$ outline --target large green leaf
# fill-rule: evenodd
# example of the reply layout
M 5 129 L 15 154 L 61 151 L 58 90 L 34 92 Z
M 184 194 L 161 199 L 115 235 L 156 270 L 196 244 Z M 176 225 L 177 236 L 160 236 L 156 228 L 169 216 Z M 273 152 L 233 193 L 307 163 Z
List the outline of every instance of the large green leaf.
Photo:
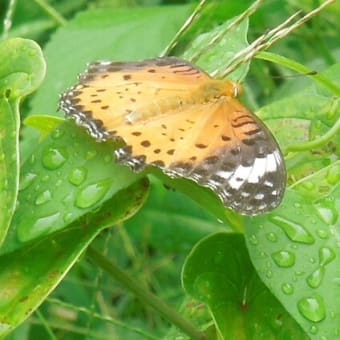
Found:
M 34 240 L 18 250 L 0 257 L 0 337 L 4 336 L 30 315 L 43 301 L 62 279 L 100 230 L 122 221 L 130 216 L 142 205 L 147 193 L 146 188 L 147 182 L 143 179 L 121 191 L 103 204 L 95 214 L 89 213 L 71 225 L 64 231 L 55 233 L 38 241 Z
M 245 244 L 244 237 L 240 234 L 216 233 L 203 239 L 193 248 L 184 265 L 182 277 L 184 287 L 189 294 L 195 298 L 206 303 L 209 307 L 220 338 L 232 340 L 247 339 L 303 339 L 307 338 L 299 327 L 260 280 L 250 261 Z
M 19 103 L 22 98 L 32 92 L 38 87 L 45 75 L 45 63 L 39 46 L 34 41 L 17 38 L 5 41 L 0 44 L 0 152 L 0 200 L 1 204 L 0 223 L 0 244 L 1 244 L 7 232 L 15 208 L 18 189 L 19 177 L 19 130 L 20 124 L 19 107 Z
M 339 298 L 340 290 L 339 280 L 340 276 L 340 260 L 339 235 L 340 221 L 338 212 L 340 207 L 340 187 L 338 184 L 330 194 L 317 200 L 307 194 L 288 189 L 282 205 L 275 212 L 260 216 L 246 219 L 246 239 L 251 258 L 260 277 L 288 311 L 308 334 L 312 339 L 328 338 L 332 339 L 339 335 L 340 313 L 340 302 Z
M 65 121 L 50 133 L 41 143 L 36 146 L 35 151 L 23 165 L 21 171 L 21 181 L 18 199 L 20 203 L 15 212 L 9 234 L 2 248 L 1 253 L 11 251 L 27 242 L 42 236 L 45 236 L 65 227 L 83 215 L 100 207 L 102 203 L 109 199 L 120 190 L 129 186 L 141 177 L 141 174 L 135 174 L 125 167 L 114 163 L 113 158 L 114 143 L 96 143 L 83 129 L 79 128 L 71 121 Z

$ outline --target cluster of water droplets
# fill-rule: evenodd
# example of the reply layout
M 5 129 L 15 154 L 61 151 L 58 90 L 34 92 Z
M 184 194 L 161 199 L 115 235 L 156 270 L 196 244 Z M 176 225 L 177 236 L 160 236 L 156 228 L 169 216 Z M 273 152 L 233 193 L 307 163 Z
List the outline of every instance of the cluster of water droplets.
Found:
M 36 207 L 41 207 L 43 212 L 44 207 L 48 203 L 56 199 L 61 200 L 65 208 L 63 211 L 53 211 L 38 217 L 30 227 L 31 233 L 27 238 L 32 238 L 38 236 L 40 232 L 45 234 L 49 229 L 57 227 L 61 224 L 68 223 L 74 219 L 75 208 L 85 209 L 90 208 L 95 205 L 103 198 L 110 188 L 111 181 L 106 179 L 99 181 L 86 183 L 89 179 L 88 170 L 84 164 L 71 164 L 68 148 L 55 146 L 59 144 L 52 142 L 63 136 L 64 131 L 58 128 L 53 131 L 51 136 L 52 143 L 43 150 L 40 161 L 44 170 L 42 174 L 35 170 L 40 168 L 34 164 L 38 161 L 33 154 L 28 161 L 31 169 L 24 173 L 20 182 L 20 191 L 26 191 L 23 196 L 27 202 Z M 85 162 L 99 156 L 96 150 L 88 150 L 85 155 Z M 113 156 L 105 155 L 103 160 L 108 163 L 113 161 Z M 67 165 L 69 169 L 66 177 L 63 167 Z M 72 190 L 69 189 L 69 183 L 72 184 Z M 62 197 L 60 197 L 60 192 L 64 192 Z M 49 206 L 46 211 L 52 210 Z M 54 206 L 53 201 L 51 206 Z
M 317 257 L 310 257 L 309 261 L 314 267 L 312 271 L 307 275 L 306 271 L 302 270 L 295 270 L 291 277 L 291 281 L 287 280 L 282 275 L 281 291 L 286 295 L 300 294 L 296 299 L 296 308 L 303 317 L 313 323 L 310 329 L 310 334 L 317 334 L 319 331 L 317 324 L 327 317 L 335 317 L 336 312 L 331 310 L 325 302 L 324 298 L 317 292 L 325 280 L 327 268 L 336 258 L 340 244 L 340 233 L 335 226 L 339 220 L 339 216 L 336 206 L 336 201 L 334 197 L 321 200 L 314 205 L 316 212 L 315 217 L 306 215 L 306 222 L 311 224 L 311 228 L 307 228 L 303 225 L 288 218 L 273 214 L 269 217 L 270 221 L 280 229 L 287 237 L 291 242 L 280 249 L 273 251 L 270 255 L 271 260 L 269 260 L 266 253 L 259 251 L 258 256 L 263 257 L 266 268 L 264 272 L 267 279 L 273 278 L 272 262 L 279 268 L 290 268 L 297 264 L 297 254 L 305 254 L 299 252 L 299 248 L 310 245 L 314 246 L 319 244 Z M 273 244 L 278 243 L 282 234 L 274 230 L 264 234 L 266 240 Z M 258 237 L 262 233 L 249 235 L 248 239 L 251 245 L 256 246 L 260 244 Z M 301 203 L 295 203 L 296 215 L 303 214 Z M 307 286 L 305 296 L 301 291 L 301 279 L 304 279 Z M 339 287 L 340 292 L 340 277 L 334 277 L 332 283 Z M 340 336 L 340 327 L 333 330 L 333 334 Z M 295 282 L 299 284 L 299 289 L 295 289 Z M 258 228 L 263 230 L 263 225 Z

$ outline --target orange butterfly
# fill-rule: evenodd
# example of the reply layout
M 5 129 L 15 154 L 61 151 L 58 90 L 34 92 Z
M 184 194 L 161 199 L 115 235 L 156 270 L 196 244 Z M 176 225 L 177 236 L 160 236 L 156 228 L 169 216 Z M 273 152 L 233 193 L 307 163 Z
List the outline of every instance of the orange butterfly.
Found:
M 275 208 L 281 201 L 285 187 L 285 168 L 283 158 L 278 145 L 272 135 L 262 122 L 235 99 L 239 88 L 237 84 L 230 81 L 213 79 L 205 72 L 188 62 L 174 57 L 164 57 L 135 62 L 122 62 L 100 61 L 89 64 L 87 70 L 79 76 L 79 83 L 61 95 L 60 107 L 67 115 L 75 119 L 76 123 L 86 127 L 91 135 L 100 141 L 120 138 L 126 145 L 115 150 L 116 160 L 131 167 L 134 171 L 139 171 L 146 165 L 156 165 L 172 177 L 185 177 L 213 190 L 221 199 L 225 205 L 242 214 L 255 215 Z

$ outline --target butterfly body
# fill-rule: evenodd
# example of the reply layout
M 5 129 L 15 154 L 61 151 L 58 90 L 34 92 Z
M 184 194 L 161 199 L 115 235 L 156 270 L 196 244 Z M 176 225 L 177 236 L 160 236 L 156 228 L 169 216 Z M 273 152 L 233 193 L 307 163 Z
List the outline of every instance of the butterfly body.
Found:
M 85 73 L 80 76 L 80 83 L 61 95 L 61 108 L 79 124 L 85 126 L 93 137 L 99 140 L 105 140 L 110 138 L 123 140 L 125 145 L 115 151 L 117 161 L 129 165 L 134 171 L 139 171 L 146 165 L 158 166 L 169 175 L 175 177 L 186 177 L 212 189 L 222 200 L 224 204 L 241 213 L 253 215 L 272 209 L 281 201 L 285 184 L 285 170 L 281 153 L 272 135 L 261 121 L 238 102 L 235 97 L 240 91 L 239 85 L 234 82 L 214 79 L 194 65 L 174 57 L 165 57 L 136 62 L 96 62 L 89 65 Z

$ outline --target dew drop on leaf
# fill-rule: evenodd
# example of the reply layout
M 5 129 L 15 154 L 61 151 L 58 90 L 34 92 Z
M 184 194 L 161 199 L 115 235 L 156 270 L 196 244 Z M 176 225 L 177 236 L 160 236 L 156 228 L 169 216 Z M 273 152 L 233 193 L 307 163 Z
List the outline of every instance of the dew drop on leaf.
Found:
M 45 175 L 41 177 L 41 181 L 44 182 L 45 182 L 49 181 L 50 177 L 49 175 L 45 174 Z
M 25 232 L 25 235 L 23 232 L 22 235 L 18 234 L 21 241 L 27 241 L 35 238 L 40 236 L 48 234 L 51 230 L 55 230 L 56 226 L 61 214 L 60 212 L 56 212 L 45 216 L 43 216 L 37 219 L 30 229 L 29 233 Z
M 319 249 L 319 251 L 320 265 L 324 265 L 323 266 L 329 263 L 334 260 L 336 256 L 332 249 L 331 249 L 328 247 L 323 247 Z
M 333 185 L 337 184 L 337 183 L 340 179 L 340 165 L 338 164 L 333 166 L 327 171 L 326 178 L 329 184 Z
M 277 242 L 278 238 L 276 234 L 272 232 L 268 233 L 266 235 L 267 240 L 271 241 L 272 242 Z
M 109 163 L 113 161 L 113 156 L 108 154 L 109 155 L 105 155 L 104 160 L 105 163 Z
M 66 161 L 68 157 L 67 153 L 65 149 L 60 149 L 53 147 L 49 147 L 43 154 L 42 163 L 44 167 L 50 170 L 54 170 L 60 168 Z
M 305 297 L 299 300 L 297 305 L 298 309 L 302 316 L 311 321 L 315 322 L 319 322 L 325 318 L 326 314 L 324 303 L 322 297 L 316 294 L 314 295 L 309 297 Z
M 283 250 L 276 252 L 271 255 L 275 263 L 280 267 L 290 267 L 294 265 L 295 263 L 295 254 L 289 251 Z
M 334 225 L 338 219 L 338 214 L 337 210 L 332 201 L 328 200 L 328 201 L 318 204 L 315 205 L 315 206 L 320 217 L 326 224 L 330 225 Z
M 89 152 L 88 150 L 85 156 L 86 159 L 88 160 L 92 159 L 96 156 L 97 152 L 94 150 L 91 151 L 90 149 Z
M 316 232 L 318 236 L 322 239 L 326 239 L 329 238 L 328 232 L 326 230 L 322 229 L 317 229 Z
M 284 294 L 289 295 L 293 294 L 294 290 L 293 284 L 292 286 L 290 283 L 283 283 L 281 287 L 282 290 Z
M 307 282 L 307 283 L 311 288 L 315 288 L 319 287 L 322 282 L 324 276 L 325 268 L 322 266 L 321 266 L 306 278 Z
M 84 179 L 85 181 L 87 175 L 87 171 L 86 168 L 82 167 L 77 167 L 73 169 L 72 169 L 68 176 L 68 179 L 72 184 L 77 186 L 84 182 Z
M 270 270 L 269 269 L 266 273 L 266 277 L 269 279 L 272 278 L 273 274 L 274 273 Z
M 249 238 L 249 240 L 252 245 L 256 245 L 258 244 L 258 240 L 256 236 L 257 235 L 252 234 Z
M 56 129 L 52 131 L 51 136 L 53 139 L 57 139 L 61 138 L 64 134 L 64 131 L 62 129 L 56 128 Z
M 52 199 L 52 195 L 50 191 L 48 190 L 46 190 L 44 191 L 38 195 L 35 201 L 36 206 L 37 205 L 41 205 L 51 200 Z
M 80 191 L 76 194 L 76 198 L 75 203 L 77 207 L 82 208 L 87 208 L 97 203 L 107 192 L 109 188 L 107 181 L 101 181 L 103 182 L 98 182 L 88 185 L 85 187 L 79 190 Z
M 20 191 L 25 189 L 29 187 L 33 182 L 34 180 L 37 176 L 37 174 L 32 172 L 28 172 L 23 175 L 23 176 L 20 180 L 19 189 Z
M 271 216 L 269 219 L 275 224 L 281 228 L 291 240 L 296 242 L 308 244 L 313 244 L 315 241 L 313 236 L 301 225 L 293 221 L 287 219 L 287 218 L 276 215 L 277 216 Z
M 303 181 L 301 184 L 304 189 L 309 190 L 313 190 L 315 187 L 314 183 L 313 183 L 309 181 Z
M 318 333 L 318 327 L 316 325 L 312 325 L 310 329 L 310 333 L 315 335 L 316 334 Z
M 63 217 L 64 222 L 67 223 L 71 221 L 73 217 L 73 214 L 71 213 L 66 213 Z

